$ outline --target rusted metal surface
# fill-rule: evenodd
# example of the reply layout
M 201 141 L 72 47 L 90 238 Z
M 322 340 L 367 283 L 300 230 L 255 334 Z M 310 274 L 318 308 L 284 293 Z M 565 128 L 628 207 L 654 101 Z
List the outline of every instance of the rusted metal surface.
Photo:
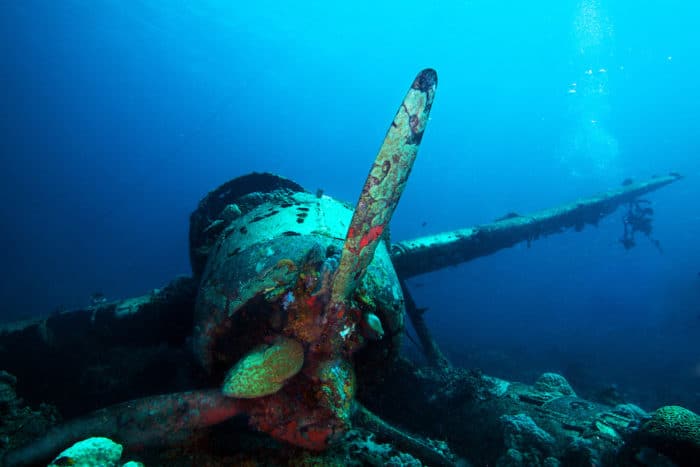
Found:
M 415 160 L 432 105 L 437 85 L 437 73 L 431 69 L 425 69 L 417 76 L 408 92 L 391 125 L 363 188 L 348 231 L 337 273 L 333 280 L 331 302 L 340 303 L 348 299 L 362 279 L 403 192 Z

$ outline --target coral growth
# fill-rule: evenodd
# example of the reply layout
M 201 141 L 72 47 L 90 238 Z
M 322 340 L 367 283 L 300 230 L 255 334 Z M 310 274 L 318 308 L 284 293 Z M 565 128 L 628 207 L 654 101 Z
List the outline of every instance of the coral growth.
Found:
M 286 381 L 295 375 L 301 370 L 304 360 L 304 350 L 301 344 L 293 339 L 279 336 L 270 346 L 266 344 L 258 347 L 244 357 L 230 370 L 225 379 L 221 391 L 228 396 L 238 398 L 254 398 L 269 395 L 279 391 Z

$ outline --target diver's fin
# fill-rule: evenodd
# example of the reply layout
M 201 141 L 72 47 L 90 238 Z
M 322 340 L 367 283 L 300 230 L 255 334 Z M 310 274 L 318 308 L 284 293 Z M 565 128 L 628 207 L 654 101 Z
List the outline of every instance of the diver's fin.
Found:
M 437 73 L 431 69 L 425 69 L 418 74 L 396 114 L 364 185 L 347 233 L 339 265 L 332 282 L 330 306 L 338 305 L 345 302 L 352 294 L 362 279 L 373 257 L 376 247 L 394 212 L 411 171 L 425 129 L 437 86 Z

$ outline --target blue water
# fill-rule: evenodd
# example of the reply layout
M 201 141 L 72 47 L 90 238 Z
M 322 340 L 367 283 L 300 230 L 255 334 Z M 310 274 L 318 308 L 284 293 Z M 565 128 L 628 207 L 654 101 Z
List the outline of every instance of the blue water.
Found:
M 598 228 L 551 237 L 410 281 L 420 306 L 430 306 L 427 320 L 454 363 L 477 366 L 505 378 L 529 380 L 546 370 L 561 371 L 581 388 L 614 384 L 640 404 L 680 403 L 699 410 L 700 268 L 700 158 L 698 18 L 700 8 L 686 1 L 488 2 L 484 1 L 400 2 L 242 2 L 26 0 L 0 3 L 2 200 L 2 321 L 47 313 L 59 307 L 83 307 L 97 290 L 111 299 L 143 294 L 190 270 L 187 249 L 188 216 L 204 194 L 230 178 L 252 171 L 271 171 L 353 203 L 394 112 L 416 72 L 429 65 L 439 72 L 438 95 L 415 169 L 391 227 L 394 241 L 490 221 L 510 211 L 525 212 L 553 206 L 618 185 L 625 178 L 677 171 L 688 178 L 649 196 L 656 211 L 654 233 L 665 249 L 662 255 L 644 237 L 628 252 L 617 241 L 622 232 L 621 211 L 605 219 Z

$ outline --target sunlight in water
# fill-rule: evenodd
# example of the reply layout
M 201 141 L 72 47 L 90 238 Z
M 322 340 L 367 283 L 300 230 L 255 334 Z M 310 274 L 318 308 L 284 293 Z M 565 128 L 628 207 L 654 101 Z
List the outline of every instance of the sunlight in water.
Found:
M 583 0 L 578 4 L 573 24 L 573 42 L 575 49 L 572 62 L 577 74 L 576 79 L 568 84 L 569 114 L 571 125 L 570 129 L 564 136 L 561 153 L 562 163 L 567 166 L 572 175 L 582 177 L 609 178 L 618 176 L 617 162 L 619 150 L 617 139 L 606 126 L 610 114 L 609 91 L 609 64 L 612 60 L 613 27 L 610 19 L 602 8 L 600 0 Z

